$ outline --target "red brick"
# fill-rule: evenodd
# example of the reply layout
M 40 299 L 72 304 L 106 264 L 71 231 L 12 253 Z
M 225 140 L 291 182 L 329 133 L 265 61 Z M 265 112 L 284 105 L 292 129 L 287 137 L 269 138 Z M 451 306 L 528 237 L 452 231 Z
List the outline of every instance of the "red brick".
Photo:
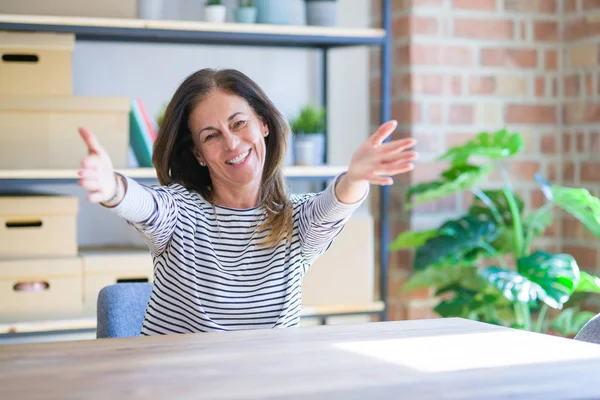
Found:
M 544 68 L 547 70 L 556 70 L 558 66 L 558 54 L 556 50 L 547 50 L 545 53 L 545 63 Z
M 597 268 L 597 249 L 592 247 L 581 246 L 565 245 L 562 250 L 565 253 L 572 255 L 576 260 L 579 266 L 585 268 Z
M 463 9 L 481 11 L 497 11 L 497 0 L 452 0 L 452 8 L 457 9 Z
M 507 104 L 505 111 L 505 119 L 507 123 L 512 124 L 552 124 L 557 122 L 556 113 L 556 107 L 551 105 L 538 105 L 516 104 Z
M 449 79 L 450 93 L 454 95 L 461 95 L 463 91 L 462 86 L 462 76 L 460 75 L 453 75 L 449 77 Z
M 472 39 L 504 39 L 508 40 L 513 39 L 514 29 L 514 23 L 512 20 L 504 19 L 488 19 L 466 18 L 454 18 L 454 36 Z
M 565 33 L 564 35 L 566 40 L 574 40 L 586 38 L 590 38 L 600 34 L 600 21 L 583 16 L 585 17 L 578 17 L 580 18 L 571 19 L 566 22 Z
M 582 4 L 584 12 L 585 11 L 587 11 L 600 9 L 600 0 L 583 0 Z
M 414 148 L 414 150 L 420 153 L 432 153 L 438 155 L 442 152 L 442 143 L 440 139 L 440 135 L 436 133 L 415 133 L 411 136 L 417 140 L 417 144 Z M 394 133 L 391 138 L 395 138 Z
M 547 179 L 551 182 L 555 182 L 558 180 L 558 176 L 557 165 L 556 163 L 551 163 L 547 165 Z
M 426 182 L 439 179 L 442 172 L 444 172 L 448 167 L 447 163 L 436 162 L 432 163 L 421 164 L 415 168 L 415 169 L 412 173 L 413 184 L 415 183 Z
M 570 133 L 566 132 L 564 132 L 563 135 L 563 139 L 562 143 L 563 149 L 562 149 L 564 153 L 568 153 L 572 151 L 572 136 Z
M 540 172 L 540 165 L 537 161 L 532 161 L 512 160 L 507 166 L 507 170 L 514 179 L 519 180 L 531 181 L 534 179 L 534 175 L 538 172 Z
M 548 135 L 543 135 L 541 139 L 541 151 L 542 153 L 551 154 L 555 154 L 557 151 L 557 140 L 556 135 L 552 134 Z
M 566 161 L 564 162 L 563 163 L 563 168 L 562 170 L 563 180 L 569 182 L 573 182 L 575 179 L 575 166 L 573 162 L 571 161 Z
M 433 104 L 429 104 L 427 108 L 428 109 L 429 117 L 429 122 L 433 124 L 442 124 L 444 121 L 444 104 L 435 103 Z
M 574 102 L 565 105 L 563 109 L 563 121 L 567 124 L 587 123 L 594 122 L 600 122 L 600 103 L 592 104 L 585 102 Z
M 504 48 L 498 47 L 500 48 L 485 48 L 481 50 L 481 62 L 483 66 L 492 67 L 532 68 L 537 67 L 537 50 L 533 49 L 526 49 Z
M 525 12 L 538 13 L 542 13 L 553 14 L 557 12 L 557 7 L 556 0 L 505 0 L 504 5 L 504 9 L 507 11 Z
M 577 10 L 577 0 L 564 0 L 564 8 L 565 12 L 570 13 L 576 12 Z
M 411 93 L 420 94 L 430 94 L 441 95 L 445 93 L 444 86 L 445 78 L 443 75 L 433 74 L 415 74 L 417 73 L 411 75 Z
M 593 76 L 591 73 L 587 73 L 585 76 L 585 92 L 587 96 L 593 96 L 594 94 L 593 81 Z
M 596 161 L 582 161 L 580 167 L 581 181 L 585 183 L 600 183 L 600 162 Z
M 520 28 L 520 37 L 517 39 L 523 40 L 527 40 L 528 33 L 527 28 L 528 28 L 528 24 L 527 21 L 521 21 Z
M 494 93 L 496 88 L 495 77 L 490 75 L 486 76 L 471 76 L 469 79 L 469 94 L 488 95 Z
M 433 310 L 434 305 L 425 305 L 421 304 L 415 305 L 411 304 L 406 307 L 405 316 L 407 320 L 416 320 L 429 319 L 440 318 Z
M 596 240 L 594 234 L 589 231 L 579 220 L 571 216 L 568 215 L 562 218 L 561 230 L 561 234 L 564 238 L 584 240 Z
M 393 63 L 395 67 L 407 66 L 411 64 L 412 60 L 411 52 L 412 46 L 404 44 L 396 47 L 395 56 Z M 371 64 L 371 68 L 377 70 L 376 65 L 374 65 L 372 60 Z
M 590 145 L 588 151 L 591 154 L 596 154 L 600 153 L 600 133 L 598 132 L 591 132 L 589 135 L 590 141 Z
M 399 124 L 410 124 L 422 121 L 421 120 L 421 109 L 420 104 L 412 102 L 404 101 L 396 101 L 392 103 L 392 118 L 397 120 Z
M 392 33 L 395 38 L 405 38 L 414 35 L 437 35 L 439 31 L 439 24 L 437 18 L 420 16 L 401 16 L 396 18 L 392 22 Z
M 469 124 L 473 123 L 474 119 L 474 106 L 471 104 L 453 104 L 450 106 L 449 117 L 449 122 L 452 124 Z
M 546 91 L 546 82 L 545 77 L 536 77 L 535 80 L 535 93 L 536 97 L 545 97 L 547 92 Z
M 578 74 L 565 76 L 563 80 L 564 92 L 566 96 L 574 97 L 579 96 L 580 92 L 580 76 Z
M 476 136 L 476 134 L 470 133 L 452 133 L 446 135 L 446 147 L 449 148 L 459 146 L 464 144 L 468 141 L 472 139 Z
M 581 132 L 577 132 L 575 136 L 576 146 L 576 151 L 580 153 L 584 153 L 586 151 L 585 146 L 585 134 Z
M 557 22 L 549 21 L 539 21 L 534 23 L 534 28 L 533 32 L 535 42 L 546 41 L 555 41 L 559 40 L 559 30 Z
M 431 45 L 413 43 L 410 47 L 410 56 L 411 64 L 416 65 L 434 65 L 466 67 L 466 66 L 474 66 L 474 51 L 471 47 L 458 45 L 439 45 L 429 44 Z
M 413 208 L 413 211 L 418 214 L 432 214 L 444 212 L 453 212 L 457 211 L 457 202 L 456 195 L 451 195 L 437 200 L 418 205 Z

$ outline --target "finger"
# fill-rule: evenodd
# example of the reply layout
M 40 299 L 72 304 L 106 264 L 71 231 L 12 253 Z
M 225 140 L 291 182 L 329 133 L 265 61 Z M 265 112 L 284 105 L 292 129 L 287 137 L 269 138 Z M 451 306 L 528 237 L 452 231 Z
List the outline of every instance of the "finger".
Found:
M 78 171 L 78 176 L 82 178 L 89 179 L 99 179 L 100 174 L 98 170 L 90 168 L 91 169 L 82 169 Z
M 413 147 L 417 144 L 417 140 L 412 138 L 403 139 L 395 140 L 383 144 L 377 148 L 377 151 L 381 153 L 392 153 L 400 151 L 406 150 Z
M 78 181 L 79 186 L 80 186 L 89 191 L 93 192 L 98 191 L 102 189 L 103 185 L 100 181 L 96 180 L 84 179 L 82 179 Z
M 410 151 L 412 152 L 403 152 L 387 154 L 379 157 L 378 161 L 385 165 L 386 164 L 399 162 L 403 162 L 415 160 L 418 158 L 418 153 Z
M 401 162 L 396 164 L 397 163 L 390 164 L 383 169 L 381 169 L 378 173 L 392 176 L 405 173 L 414 170 L 414 164 L 410 162 Z
M 392 185 L 394 180 L 390 177 L 374 175 L 371 175 L 368 180 L 371 184 L 375 184 L 385 186 Z
M 85 128 L 81 127 L 80 126 L 79 131 L 80 135 L 84 141 L 88 149 L 89 153 L 98 153 L 103 152 L 102 147 L 94 134 L 90 131 Z
M 372 145 L 376 146 L 381 145 L 386 138 L 395 130 L 398 124 L 396 120 L 391 120 L 381 125 L 373 135 L 369 139 Z
M 101 163 L 101 161 L 97 154 L 91 154 L 91 155 L 84 157 L 81 162 L 81 166 L 83 169 L 92 170 L 98 170 Z

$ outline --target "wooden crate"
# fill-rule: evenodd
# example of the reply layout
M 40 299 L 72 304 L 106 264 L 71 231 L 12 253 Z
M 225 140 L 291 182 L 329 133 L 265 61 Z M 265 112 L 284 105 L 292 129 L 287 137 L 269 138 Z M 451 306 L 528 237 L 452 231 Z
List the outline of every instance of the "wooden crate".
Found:
M 103 287 L 122 282 L 153 282 L 153 264 L 151 255 L 148 250 L 140 249 L 103 249 L 91 250 L 82 249 L 80 253 L 83 267 L 84 295 L 84 305 L 83 307 L 85 315 L 96 315 L 97 300 L 98 294 Z
M 130 98 L 80 97 L 45 97 L 23 96 L 5 96 L 0 98 L 0 163 L 0 169 L 20 169 L 79 168 L 81 160 L 87 153 L 87 148 L 79 136 L 78 128 L 82 126 L 94 132 L 104 149 L 108 152 L 115 168 L 128 168 Z
M 344 228 L 327 251 L 317 259 L 308 271 L 302 282 L 303 298 L 303 306 L 343 305 L 363 304 L 373 302 L 374 296 L 373 222 L 371 216 L 354 216 L 349 220 Z
M 74 196 L 35 196 L 23 195 L 21 196 L 0 196 L 0 258 L 68 257 L 77 255 L 77 226 L 78 198 Z
M 82 275 L 81 260 L 77 257 L 69 257 L 67 258 L 24 259 L 8 260 L 0 260 L 0 322 L 30 321 L 79 317 L 82 310 Z
M 0 31 L 0 87 L 0 95 L 72 96 L 72 55 L 74 47 L 75 39 L 73 34 L 59 33 L 24 32 L 10 32 Z

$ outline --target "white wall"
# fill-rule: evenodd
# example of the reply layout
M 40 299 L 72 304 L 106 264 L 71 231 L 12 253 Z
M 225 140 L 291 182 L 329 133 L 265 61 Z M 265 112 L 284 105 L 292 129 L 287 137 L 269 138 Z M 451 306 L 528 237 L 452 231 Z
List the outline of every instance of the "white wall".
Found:
M 73 56 L 74 72 L 74 94 L 80 96 L 124 96 L 141 98 L 151 117 L 155 116 L 163 103 L 168 101 L 179 83 L 188 75 L 198 69 L 206 67 L 239 69 L 255 80 L 288 118 L 295 117 L 303 103 L 320 100 L 319 53 L 312 50 L 161 44 L 77 42 Z M 369 58 L 367 48 L 331 49 L 329 68 L 329 161 L 333 164 L 347 164 L 355 148 L 368 137 L 369 101 Z M 127 225 L 99 206 L 87 203 L 84 199 L 84 192 L 75 185 L 51 185 L 43 184 L 29 189 L 77 195 L 81 197 L 78 240 L 84 246 L 122 245 L 128 243 L 139 245 L 143 244 Z M 348 27 L 367 27 L 369 23 L 370 0 L 339 0 L 338 13 L 339 26 Z M 203 0 L 169 0 L 174 7 L 169 12 L 171 17 L 201 18 Z M 234 4 L 234 0 L 227 0 L 226 5 Z M 303 0 L 295 0 L 300 7 Z

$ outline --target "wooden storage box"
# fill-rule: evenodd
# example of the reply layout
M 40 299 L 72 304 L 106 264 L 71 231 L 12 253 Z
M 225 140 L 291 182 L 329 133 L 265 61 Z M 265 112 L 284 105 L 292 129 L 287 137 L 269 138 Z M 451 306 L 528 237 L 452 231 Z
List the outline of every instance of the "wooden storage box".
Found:
M 77 226 L 78 198 L 73 196 L 0 196 L 0 258 L 27 258 L 77 256 Z
M 50 1 L 46 0 L 3 0 L 0 3 L 0 13 L 9 14 L 23 14 L 63 16 L 93 17 L 136 18 L 136 0 L 114 0 L 92 1 L 70 0 L 54 0 Z
M 153 282 L 153 263 L 151 255 L 148 250 L 140 249 L 117 249 L 85 250 L 85 249 L 80 252 L 83 267 L 84 295 L 84 311 L 85 315 L 96 315 L 97 300 L 98 294 L 103 287 L 114 284 L 124 282 Z
M 0 260 L 0 322 L 16 322 L 55 319 L 66 319 L 80 317 L 82 309 L 82 275 L 81 260 L 75 256 L 67 258 L 25 259 L 11 260 Z
M 78 132 L 79 127 L 86 127 L 94 133 L 103 147 L 109 154 L 115 168 L 128 168 L 130 99 L 125 98 L 81 97 L 51 97 L 5 96 L 0 99 L 0 169 L 32 169 L 59 168 L 78 169 L 82 158 L 89 153 Z
M 25 32 L 12 32 L 0 31 L 0 52 L 2 56 L 0 60 L 0 95 L 31 95 L 68 96 L 72 95 L 72 56 L 75 40 L 73 34 L 57 33 Z
M 339 305 L 352 305 L 369 303 L 374 301 L 373 221 L 371 216 L 353 216 L 347 223 L 328 250 L 316 260 L 307 273 L 303 280 L 302 286 L 303 294 L 303 305 L 308 306 Z

